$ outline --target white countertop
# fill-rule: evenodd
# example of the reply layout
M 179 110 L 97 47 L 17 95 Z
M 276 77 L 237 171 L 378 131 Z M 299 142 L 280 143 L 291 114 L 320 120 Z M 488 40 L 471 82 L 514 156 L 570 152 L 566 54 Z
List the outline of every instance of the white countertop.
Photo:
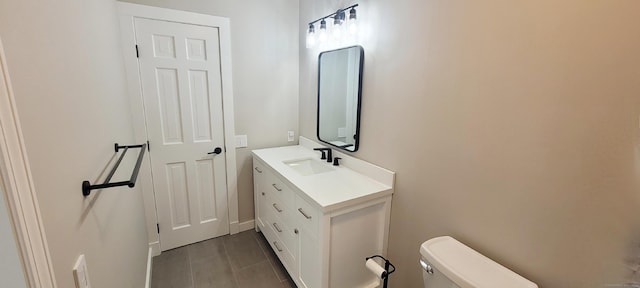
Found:
M 393 190 L 391 186 L 382 183 L 342 165 L 336 167 L 320 159 L 320 153 L 300 145 L 254 150 L 253 155 L 273 169 L 285 181 L 319 206 L 323 212 L 327 212 L 373 199 L 393 194 Z M 335 169 L 332 171 L 303 176 L 282 161 L 287 161 L 312 158 L 323 162 Z

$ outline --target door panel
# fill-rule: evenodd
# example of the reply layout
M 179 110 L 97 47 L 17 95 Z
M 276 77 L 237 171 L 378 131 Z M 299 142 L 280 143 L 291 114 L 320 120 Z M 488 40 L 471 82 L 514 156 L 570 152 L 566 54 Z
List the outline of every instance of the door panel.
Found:
M 213 174 L 213 162 L 209 159 L 204 160 L 198 160 L 196 166 L 197 167 L 196 172 L 198 186 L 197 191 L 200 213 L 200 223 L 204 223 L 210 221 L 216 220 L 216 197 L 209 192 L 214 190 L 215 180 L 212 176 Z
M 211 128 L 209 104 L 208 86 L 207 83 L 208 76 L 207 71 L 189 71 L 190 95 L 192 105 L 194 133 L 194 142 L 202 142 L 211 141 L 211 135 L 212 133 Z
M 218 154 L 207 154 L 217 147 L 224 148 L 221 74 L 218 28 L 148 19 L 135 19 L 136 38 L 140 53 L 139 63 L 148 137 L 152 148 L 150 153 L 160 232 L 161 250 L 166 250 L 215 237 L 229 233 L 224 149 Z
M 178 78 L 176 69 L 156 69 L 156 79 L 158 86 L 158 102 L 160 106 L 161 113 L 160 124 L 162 128 L 164 144 L 174 144 L 183 142 L 182 121 L 182 117 L 180 109 L 180 103 L 178 87 Z
M 189 209 L 189 199 L 186 176 L 186 166 L 184 162 L 180 163 L 169 163 L 166 165 L 167 177 L 167 190 L 172 212 L 172 227 L 183 227 L 189 225 L 190 221 L 189 216 L 190 216 Z

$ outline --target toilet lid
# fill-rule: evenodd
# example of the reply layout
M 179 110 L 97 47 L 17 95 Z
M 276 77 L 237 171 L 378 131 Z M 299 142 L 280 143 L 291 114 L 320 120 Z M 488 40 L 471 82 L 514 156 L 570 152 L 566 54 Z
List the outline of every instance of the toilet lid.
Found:
M 443 236 L 428 240 L 421 245 L 420 251 L 423 257 L 435 268 L 456 284 L 462 288 L 538 288 L 536 284 L 530 281 L 461 243 L 455 239 L 449 236 Z

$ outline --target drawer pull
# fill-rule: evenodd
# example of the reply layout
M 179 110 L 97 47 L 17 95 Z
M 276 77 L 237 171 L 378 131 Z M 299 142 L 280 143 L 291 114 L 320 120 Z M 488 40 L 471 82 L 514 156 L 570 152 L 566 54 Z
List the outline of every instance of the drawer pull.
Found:
M 276 230 L 276 231 L 281 233 L 282 231 L 277 224 L 278 223 L 273 222 L 275 223 L 272 224 L 273 226 Z
M 299 208 L 298 211 L 307 219 L 311 219 L 312 217 L 306 214 L 302 209 L 303 208 Z
M 253 168 L 259 173 L 260 173 L 264 172 L 262 171 L 257 167 Z
M 278 191 L 282 191 L 282 189 L 278 188 L 276 184 L 272 184 L 273 187 Z
M 261 192 L 261 195 L 264 196 L 265 196 L 265 192 Z
M 276 210 L 278 212 L 282 212 L 283 210 L 278 207 L 276 203 L 272 203 L 274 204 L 272 205 Z
M 294 232 L 295 234 L 299 234 L 299 230 L 296 228 L 295 227 Z
M 279 252 L 281 252 L 284 250 L 280 248 L 276 241 L 273 242 L 273 243 L 276 248 Z

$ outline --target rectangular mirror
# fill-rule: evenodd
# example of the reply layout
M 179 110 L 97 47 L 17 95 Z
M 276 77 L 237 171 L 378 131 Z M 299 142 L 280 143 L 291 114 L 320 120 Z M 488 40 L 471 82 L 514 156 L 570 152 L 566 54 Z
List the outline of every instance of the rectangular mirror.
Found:
M 359 125 L 362 77 L 364 54 L 362 46 L 354 46 L 319 53 L 318 92 L 317 135 L 319 140 L 330 145 L 352 152 L 357 150 L 359 145 Z

